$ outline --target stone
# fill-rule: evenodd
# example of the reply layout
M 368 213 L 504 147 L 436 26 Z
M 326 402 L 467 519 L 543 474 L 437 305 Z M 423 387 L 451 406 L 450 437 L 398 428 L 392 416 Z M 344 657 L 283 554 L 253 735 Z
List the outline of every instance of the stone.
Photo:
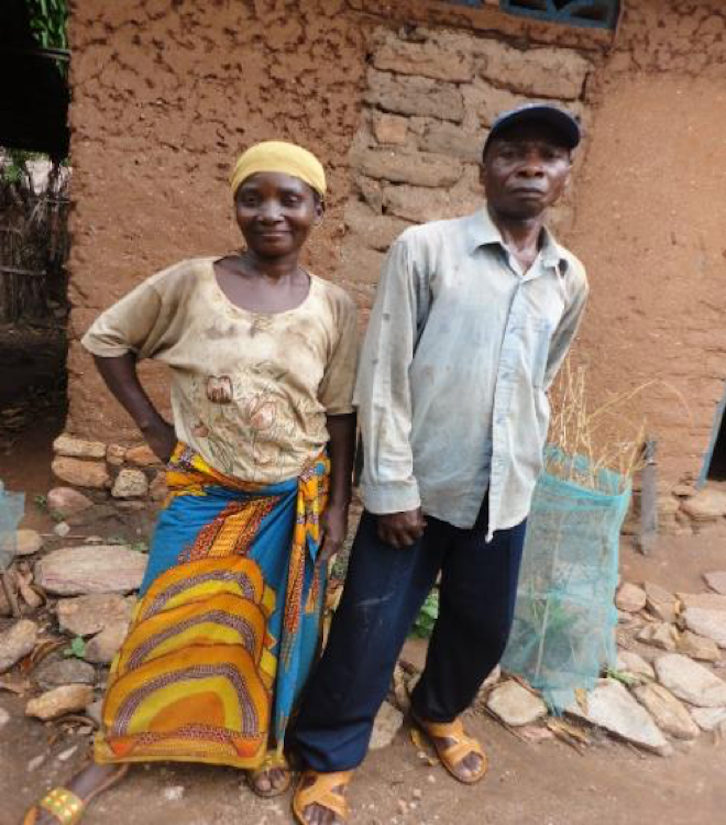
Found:
M 452 211 L 451 198 L 449 192 L 441 191 L 432 196 L 431 190 L 423 187 L 404 185 L 386 185 L 383 190 L 386 213 L 416 223 L 421 223 L 431 220 L 443 219 L 450 216 Z
M 87 685 L 73 684 L 58 687 L 31 700 L 26 704 L 25 712 L 27 716 L 35 717 L 45 721 L 58 718 L 66 714 L 82 711 L 93 700 L 93 688 Z
M 51 489 L 47 496 L 47 506 L 50 513 L 64 518 L 78 514 L 93 506 L 93 501 L 83 494 L 73 488 L 67 487 L 58 487 Z
M 699 727 L 704 731 L 708 732 L 716 729 L 726 722 L 726 707 L 717 707 L 713 708 L 693 708 L 691 711 L 691 716 Z
M 452 186 L 460 179 L 463 171 L 461 165 L 457 160 L 434 154 L 382 149 L 370 150 L 357 151 L 351 158 L 351 163 L 359 171 L 373 179 L 412 184 L 424 187 L 443 188 Z
M 356 191 L 364 202 L 377 214 L 381 214 L 383 209 L 383 192 L 380 182 L 374 180 L 362 175 L 356 175 L 354 179 Z
M 105 462 L 87 461 L 75 458 L 61 456 L 55 458 L 52 463 L 51 468 L 54 474 L 63 481 L 76 486 L 100 489 L 106 488 L 110 483 L 110 477 Z
M 66 749 L 57 755 L 56 759 L 61 762 L 65 762 L 69 760 L 74 754 L 78 750 L 78 745 L 75 745 Z
M 713 571 L 704 574 L 704 579 L 708 587 L 720 594 L 726 595 L 726 571 Z
M 166 482 L 166 475 L 165 471 L 158 471 L 155 476 L 149 487 L 149 495 L 152 501 L 157 502 L 163 501 L 168 496 L 168 488 Z
M 9 712 L 2 708 L 0 708 L 0 731 L 7 725 L 11 718 Z
M 672 752 L 672 748 L 656 725 L 649 713 L 628 691 L 620 682 L 610 679 L 601 679 L 591 692 L 587 694 L 587 707 L 586 711 L 576 702 L 566 710 L 569 714 L 602 728 L 617 737 L 662 756 L 669 756 Z
M 109 624 L 98 634 L 91 639 L 86 645 L 84 657 L 87 661 L 99 664 L 110 664 L 123 643 L 128 633 L 129 622 L 118 621 Z
M 384 111 L 405 115 L 431 117 L 460 123 L 464 115 L 464 106 L 462 94 L 455 85 L 438 82 L 422 77 L 405 77 L 397 76 L 371 68 L 368 73 L 368 84 L 363 98 L 367 104 L 378 107 Z
M 655 672 L 652 666 L 648 662 L 635 652 L 622 649 L 618 651 L 616 667 L 618 671 L 622 671 L 637 676 L 644 676 L 650 679 L 655 679 Z
M 20 571 L 16 571 L 15 579 L 18 590 L 24 602 L 34 611 L 43 604 L 43 599 L 31 585 L 33 580 L 31 572 L 23 573 Z
M 477 41 L 480 74 L 494 83 L 501 83 L 505 78 L 507 87 L 526 96 L 540 96 L 565 100 L 577 100 L 581 96 L 587 76 L 593 69 L 593 65 L 574 50 L 553 48 L 537 48 L 517 49 L 499 40 L 487 38 Z
M 345 223 L 351 233 L 356 235 L 355 242 L 384 253 L 397 237 L 411 224 L 398 218 L 381 215 L 374 212 L 364 203 L 356 200 L 349 203 L 346 208 L 344 217 Z
M 46 754 L 41 754 L 28 761 L 27 766 L 27 770 L 29 773 L 35 771 L 42 765 L 46 758 Z
M 89 704 L 85 709 L 86 715 L 99 727 L 101 727 L 102 721 L 103 699 L 100 699 Z
M 11 627 L 0 635 L 0 673 L 7 671 L 24 657 L 33 651 L 38 637 L 38 626 L 35 622 L 25 619 L 19 619 Z
M 675 486 L 672 490 L 672 494 L 677 497 L 682 498 L 686 498 L 694 496 L 698 491 L 693 485 L 689 484 L 683 484 L 683 483 Z
M 399 658 L 418 672 L 422 672 L 425 665 L 428 646 L 428 639 L 424 638 L 411 637 L 406 640 L 403 647 Z
M 107 463 L 113 466 L 121 466 L 124 462 L 126 454 L 126 448 L 117 444 L 111 444 L 107 447 L 106 458 Z
M 379 144 L 401 145 L 405 143 L 408 135 L 408 118 L 389 114 L 382 114 L 373 121 L 373 132 L 376 139 Z
M 77 636 L 85 637 L 98 633 L 110 624 L 120 621 L 126 622 L 130 621 L 135 602 L 134 598 L 126 598 L 116 593 L 96 593 L 69 599 L 59 600 L 56 610 L 60 628 L 65 632 Z
M 714 521 L 726 515 L 726 490 L 720 490 L 708 488 L 704 488 L 694 496 L 685 500 L 681 504 L 681 509 L 695 521 Z
M 125 456 L 125 460 L 130 463 L 140 466 L 152 466 L 161 464 L 161 461 L 147 444 L 143 444 L 127 449 Z
M 115 498 L 121 498 L 121 499 L 142 497 L 146 495 L 148 491 L 148 481 L 145 474 L 141 470 L 129 469 L 122 469 L 119 473 L 115 480 L 110 494 Z
M 669 689 L 676 697 L 698 707 L 717 707 L 726 705 L 726 683 L 717 677 L 706 668 L 681 654 L 673 653 L 662 656 L 655 661 L 654 665 L 658 679 L 662 685 Z
M 468 48 L 469 38 L 442 33 L 443 37 L 436 37 L 421 43 L 404 41 L 393 35 L 373 53 L 372 63 L 377 69 L 407 75 L 427 77 L 432 79 L 458 83 L 470 82 L 474 76 L 473 60 Z
M 148 560 L 146 555 L 120 545 L 97 545 L 64 548 L 54 551 L 43 558 L 35 566 L 35 582 L 50 593 L 57 595 L 79 595 L 93 593 L 127 593 L 138 588 L 141 584 Z
M 683 612 L 682 619 L 686 627 L 695 634 L 713 640 L 720 648 L 726 648 L 726 613 L 722 610 L 713 610 L 691 607 Z
M 506 724 L 513 727 L 525 726 L 533 723 L 547 715 L 547 707 L 542 700 L 514 680 L 509 680 L 498 685 L 490 692 L 486 703 L 488 708 L 494 713 Z
M 726 611 L 726 595 L 714 593 L 689 594 L 680 592 L 676 594 L 684 609 L 693 607 L 711 610 L 717 610 Z
M 646 604 L 646 593 L 642 588 L 634 584 L 628 582 L 625 582 L 618 588 L 615 599 L 615 603 L 618 609 L 627 612 L 637 612 L 643 609 Z
M 391 744 L 402 725 L 404 717 L 402 713 L 388 702 L 384 702 L 381 707 L 375 719 L 372 735 L 369 747 L 373 750 L 384 748 Z
M 502 672 L 501 667 L 498 663 L 494 668 L 489 674 L 484 681 L 481 686 L 480 690 L 487 690 L 497 684 L 502 676 Z
M 71 528 L 69 524 L 65 522 L 60 522 L 54 526 L 53 531 L 55 535 L 61 538 L 64 538 L 70 534 Z
M 665 733 L 677 739 L 686 740 L 695 739 L 699 734 L 699 728 L 692 718 L 685 706 L 664 687 L 658 684 L 648 684 L 635 687 L 633 692 L 637 699 L 650 713 L 658 727 Z
M 37 531 L 29 529 L 18 529 L 15 535 L 15 551 L 18 556 L 24 556 L 31 555 L 39 551 L 42 547 L 43 543 L 43 539 Z
M 527 98 L 521 95 L 517 95 L 506 89 L 499 88 L 489 84 L 485 84 L 484 88 L 473 90 L 478 93 L 472 102 L 476 107 L 478 119 L 483 126 L 489 128 L 501 112 L 512 109 L 529 102 Z
M 343 245 L 340 256 L 340 266 L 339 270 L 344 279 L 356 282 L 375 284 L 378 282 L 385 256 L 380 252 L 368 249 L 349 237 Z
M 49 662 L 43 662 L 39 668 L 34 672 L 33 677 L 40 687 L 46 690 L 69 684 L 79 684 L 94 685 L 96 681 L 96 672 L 92 665 L 79 659 L 70 657 L 65 659 Z
M 697 660 L 712 662 L 718 662 L 722 658 L 717 644 L 712 639 L 708 639 L 686 630 L 680 636 L 677 648 L 678 652 Z
M 181 785 L 171 786 L 164 789 L 164 799 L 168 802 L 177 802 L 182 800 L 185 792 L 185 787 Z
M 649 612 L 664 622 L 671 623 L 675 622 L 676 618 L 676 600 L 674 595 L 664 588 L 651 582 L 644 582 L 644 588 L 646 595 L 646 606 Z
M 676 650 L 678 646 L 678 633 L 675 627 L 669 623 L 661 622 L 663 623 L 647 624 L 637 635 L 637 640 L 661 649 L 672 652 Z
M 78 458 L 100 459 L 105 458 L 107 449 L 105 444 L 99 442 L 80 439 L 64 434 L 56 438 L 53 444 L 53 449 L 56 455 Z
M 464 132 L 460 126 L 444 121 L 431 121 L 418 141 L 419 148 L 427 152 L 454 157 L 470 163 L 478 163 L 481 159 L 484 142 L 486 138 L 486 131 L 481 131 L 474 133 Z

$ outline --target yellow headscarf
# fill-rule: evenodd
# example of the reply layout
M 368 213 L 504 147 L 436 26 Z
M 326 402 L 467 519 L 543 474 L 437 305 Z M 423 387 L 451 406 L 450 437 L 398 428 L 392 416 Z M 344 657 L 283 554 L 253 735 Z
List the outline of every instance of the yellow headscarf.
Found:
M 244 152 L 237 161 L 232 171 L 230 181 L 233 197 L 244 180 L 254 174 L 262 172 L 278 172 L 296 177 L 308 184 L 323 197 L 326 191 L 326 181 L 324 169 L 319 161 L 311 152 L 295 144 L 279 141 L 267 141 L 256 144 Z

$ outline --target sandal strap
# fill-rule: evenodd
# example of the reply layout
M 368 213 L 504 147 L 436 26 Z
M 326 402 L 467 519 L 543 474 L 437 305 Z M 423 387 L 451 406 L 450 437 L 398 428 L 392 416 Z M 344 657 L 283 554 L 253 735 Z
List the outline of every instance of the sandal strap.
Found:
M 86 807 L 86 803 L 71 791 L 62 787 L 58 787 L 51 790 L 39 803 L 39 807 L 53 815 L 61 825 L 76 825 L 79 821 Z
M 451 722 L 446 723 L 436 722 L 430 722 L 416 719 L 428 735 L 438 738 L 448 738 L 460 740 L 466 736 L 461 719 L 458 717 Z
M 346 798 L 332 789 L 349 784 L 354 771 L 347 771 L 327 773 L 322 773 L 312 770 L 308 770 L 303 773 L 296 794 L 295 802 L 301 812 L 310 805 L 317 804 L 333 812 L 336 816 L 345 819 L 349 816 L 349 806 Z M 312 778 L 313 783 L 305 787 L 305 781 Z
M 273 769 L 278 768 L 286 770 L 290 770 L 290 766 L 284 753 L 281 753 L 276 750 L 269 750 L 260 765 L 252 770 L 252 773 L 256 774 L 260 772 L 264 772 Z
M 472 753 L 484 758 L 484 754 L 481 747 L 477 741 L 466 736 L 465 738 L 453 744 L 447 748 L 441 748 L 439 752 L 440 758 L 445 759 L 452 765 L 456 766 Z
M 447 738 L 453 740 L 451 745 L 445 746 L 434 741 L 432 742 L 440 759 L 452 769 L 459 765 L 468 755 L 475 754 L 481 757 L 482 763 L 480 770 L 468 781 L 472 781 L 486 773 L 487 767 L 487 758 L 479 741 L 465 733 L 460 717 L 449 723 L 428 722 L 418 719 L 416 720 L 430 738 L 435 739 L 443 739 Z

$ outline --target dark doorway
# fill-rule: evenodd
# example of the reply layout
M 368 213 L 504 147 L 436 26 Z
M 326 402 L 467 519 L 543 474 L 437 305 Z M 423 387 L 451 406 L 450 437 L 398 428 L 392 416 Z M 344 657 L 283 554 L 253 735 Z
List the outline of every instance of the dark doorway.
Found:
M 717 411 L 712 442 L 704 466 L 704 471 L 702 475 L 702 481 L 710 480 L 717 481 L 726 481 L 726 394 L 719 406 Z
M 0 477 L 7 487 L 42 494 L 50 481 L 51 442 L 64 426 L 66 403 L 66 332 L 68 311 L 66 269 L 68 253 L 69 169 L 67 165 L 69 138 L 67 119 L 69 96 L 67 80 L 69 55 L 65 43 L 65 0 L 41 3 L 34 0 L 4 0 L 0 9 Z

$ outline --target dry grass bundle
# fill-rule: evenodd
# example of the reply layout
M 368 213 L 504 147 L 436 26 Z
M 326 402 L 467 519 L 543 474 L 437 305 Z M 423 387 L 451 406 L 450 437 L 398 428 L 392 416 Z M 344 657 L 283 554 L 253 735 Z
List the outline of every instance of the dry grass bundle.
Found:
M 614 396 L 604 404 L 593 410 L 588 409 L 587 370 L 582 365 L 574 369 L 568 359 L 563 366 L 552 393 L 553 413 L 548 442 L 558 449 L 547 452 L 545 466 L 548 473 L 562 479 L 588 488 L 612 493 L 617 491 L 611 489 L 603 490 L 606 471 L 617 473 L 621 492 L 629 485 L 634 474 L 642 468 L 644 461 L 645 419 L 635 420 L 628 414 L 627 404 L 649 386 L 663 382 L 654 380 Z M 671 387 L 684 404 L 684 400 L 678 391 Z

